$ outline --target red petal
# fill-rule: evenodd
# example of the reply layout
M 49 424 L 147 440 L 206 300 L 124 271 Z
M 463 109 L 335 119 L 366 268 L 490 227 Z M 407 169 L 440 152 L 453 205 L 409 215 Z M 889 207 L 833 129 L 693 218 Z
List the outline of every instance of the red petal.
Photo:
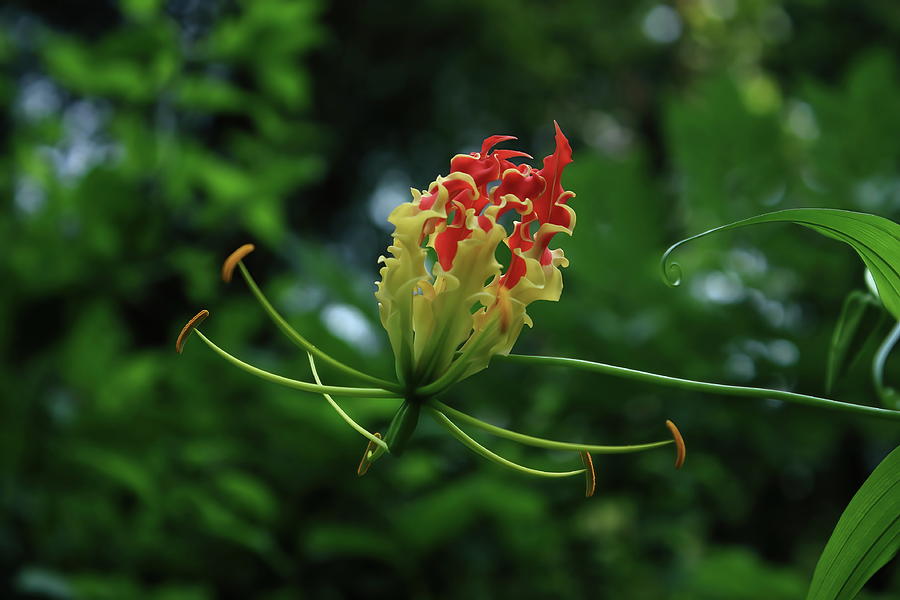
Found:
M 520 249 L 524 251 L 530 250 L 534 243 L 534 241 L 531 236 L 530 227 L 532 220 L 525 220 L 524 222 L 516 221 L 514 224 L 514 232 L 507 239 L 508 246 L 512 249 Z
M 514 136 L 502 135 L 494 135 L 484 139 L 481 151 L 481 155 L 484 156 L 488 154 L 488 153 L 495 145 L 504 141 L 514 140 L 518 139 Z
M 434 243 L 435 249 L 441 266 L 445 271 L 449 271 L 452 267 L 453 261 L 458 250 L 458 243 L 471 235 L 471 231 L 463 227 L 450 227 L 436 235 Z
M 521 251 L 514 250 L 511 259 L 510 264 L 505 273 L 501 278 L 499 285 L 508 289 L 512 289 L 521 279 L 527 273 L 527 263 L 521 255 Z
M 451 172 L 461 172 L 470 175 L 478 188 L 482 188 L 499 177 L 500 167 L 498 160 L 492 156 L 486 156 L 478 157 L 470 155 L 457 155 L 451 161 Z
M 513 150 L 501 149 L 493 152 L 492 155 L 500 159 L 505 160 L 510 158 L 523 157 L 531 159 L 533 158 L 531 155 L 521 151 Z
M 532 170 L 528 165 L 522 165 L 518 168 L 506 170 L 502 176 L 500 185 L 493 191 L 493 197 L 497 203 L 505 195 L 511 194 L 518 199 L 518 203 L 510 202 L 498 212 L 498 217 L 514 208 L 521 213 L 527 199 L 535 200 L 540 197 L 545 188 L 545 181 L 537 172 Z
M 438 197 L 439 191 L 436 186 L 425 195 L 420 198 L 419 207 L 422 210 L 430 210 L 434 204 Z
M 568 200 L 576 195 L 570 191 L 565 191 L 555 202 L 551 211 L 549 222 L 556 225 L 560 225 L 567 228 L 571 228 L 572 216 L 570 209 L 563 208 Z
M 535 212 L 542 223 L 550 222 L 552 207 L 564 192 L 561 182 L 562 173 L 566 165 L 572 163 L 572 152 L 568 141 L 555 121 L 556 133 L 555 137 L 556 147 L 555 152 L 544 159 L 543 166 L 539 172 L 548 183 L 539 200 L 535 202 Z

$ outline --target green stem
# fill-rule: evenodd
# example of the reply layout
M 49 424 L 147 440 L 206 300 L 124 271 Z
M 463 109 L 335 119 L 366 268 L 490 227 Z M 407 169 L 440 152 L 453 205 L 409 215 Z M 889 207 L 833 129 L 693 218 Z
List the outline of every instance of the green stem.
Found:
M 198 328 L 193 331 L 214 351 L 229 362 L 241 369 L 260 378 L 288 387 L 312 393 L 327 393 L 342 396 L 381 398 L 396 398 L 396 394 L 388 390 L 377 388 L 355 388 L 319 385 L 291 379 L 271 373 L 253 366 L 233 356 L 219 347 L 206 337 Z
M 571 451 L 582 451 L 600 454 L 620 454 L 638 452 L 653 449 L 672 444 L 674 440 L 667 440 L 645 444 L 613 446 L 607 445 L 597 445 L 568 442 L 563 442 L 536 437 L 512 431 L 487 423 L 447 405 L 435 399 L 431 399 L 426 402 L 433 407 L 463 422 L 498 436 L 527 445 L 556 450 Z
M 695 391 L 734 396 L 773 399 L 809 406 L 893 420 L 900 420 L 900 411 L 847 403 L 787 391 L 702 382 L 652 373 L 601 363 L 571 358 L 518 355 L 497 355 L 493 358 L 511 362 L 540 365 L 571 367 L 650 383 Z
M 342 419 L 353 429 L 386 451 L 389 451 L 387 444 L 353 420 L 334 400 L 331 395 L 323 392 L 323 396 Z M 308 352 L 307 354 L 314 379 L 319 386 L 323 385 L 318 373 L 312 354 Z
M 265 296 L 241 260 L 237 265 L 245 281 L 253 294 L 270 318 L 276 325 L 291 341 L 304 350 L 312 354 L 323 362 L 351 376 L 382 388 L 400 393 L 400 388 L 396 383 L 366 374 L 335 359 L 321 350 L 296 331 L 277 311 Z
M 494 463 L 518 472 L 540 477 L 557 478 L 573 476 L 583 474 L 585 469 L 561 472 L 538 470 L 518 464 L 500 456 L 481 445 L 460 429 L 441 412 L 429 406 L 423 407 L 431 414 L 435 421 L 444 427 L 458 440 L 472 451 Z
M 900 338 L 900 321 L 894 325 L 886 338 L 879 347 L 873 360 L 872 369 L 873 382 L 882 402 L 886 404 L 890 399 L 891 390 L 885 387 L 883 376 L 884 368 L 888 357 Z
M 873 363 L 873 379 L 876 387 L 879 391 L 884 388 L 883 379 L 883 372 L 886 361 L 890 353 L 900 338 L 900 322 L 897 322 L 891 330 L 886 338 L 879 347 L 876 353 Z

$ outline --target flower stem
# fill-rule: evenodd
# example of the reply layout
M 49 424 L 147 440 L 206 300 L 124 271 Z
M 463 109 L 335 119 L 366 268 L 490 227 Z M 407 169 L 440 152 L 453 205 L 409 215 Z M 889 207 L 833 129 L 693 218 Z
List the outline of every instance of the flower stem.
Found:
M 382 440 L 361 426 L 350 417 L 334 400 L 330 394 L 323 392 L 323 396 L 337 413 L 349 426 L 362 435 L 384 450 L 389 451 L 387 444 Z M 321 386 L 322 382 L 317 371 L 314 358 L 312 354 L 308 352 L 307 354 L 313 376 L 317 384 Z
M 556 450 L 571 451 L 582 451 L 600 454 L 620 454 L 638 452 L 653 449 L 672 444 L 674 440 L 667 440 L 645 444 L 613 446 L 607 445 L 597 445 L 558 441 L 541 438 L 512 431 L 487 423 L 447 405 L 435 399 L 429 399 L 428 404 L 444 413 L 448 414 L 463 422 L 498 436 L 527 445 Z
M 366 374 L 335 359 L 321 350 L 301 335 L 282 317 L 268 300 L 254 280 L 242 261 L 238 263 L 238 267 L 246 283 L 257 300 L 274 323 L 291 341 L 304 350 L 312 354 L 323 362 L 351 376 L 382 388 L 395 391 L 399 393 L 400 389 L 396 383 Z
M 502 457 L 481 445 L 461 430 L 441 412 L 429 406 L 424 407 L 437 422 L 444 427 L 458 440 L 472 451 L 494 463 L 518 472 L 540 477 L 557 478 L 579 475 L 584 473 L 586 469 L 560 472 L 539 470 L 524 466 Z
M 288 387 L 312 393 L 328 393 L 341 396 L 382 398 L 396 398 L 396 394 L 388 390 L 377 388 L 355 388 L 319 385 L 287 378 L 255 367 L 233 356 L 209 340 L 199 329 L 193 330 L 212 350 L 231 363 L 241 369 L 260 378 Z
M 734 396 L 774 399 L 797 404 L 893 420 L 900 420 L 900 411 L 848 403 L 781 390 L 737 386 L 697 381 L 663 375 L 601 363 L 572 358 L 520 355 L 498 355 L 494 359 L 512 362 L 538 365 L 571 367 L 650 383 L 695 391 Z

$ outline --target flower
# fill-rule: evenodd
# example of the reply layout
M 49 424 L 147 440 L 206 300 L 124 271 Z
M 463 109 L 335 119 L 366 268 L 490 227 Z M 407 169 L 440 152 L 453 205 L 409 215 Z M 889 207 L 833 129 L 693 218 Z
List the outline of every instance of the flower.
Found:
M 362 476 L 375 460 L 388 453 L 399 457 L 416 428 L 421 411 L 429 415 L 462 444 L 493 463 L 532 476 L 556 478 L 585 474 L 586 496 L 593 495 L 597 482 L 590 453 L 617 454 L 644 451 L 675 443 L 677 449 L 676 468 L 684 464 L 684 443 L 673 423 L 666 421 L 674 439 L 627 446 L 614 446 L 557 441 L 514 432 L 480 420 L 439 401 L 436 397 L 460 380 L 485 368 L 494 356 L 503 354 L 508 361 L 573 367 L 690 384 L 694 383 L 586 361 L 552 357 L 509 355 L 524 325 L 533 325 L 525 309 L 535 300 L 559 300 L 562 290 L 561 268 L 569 265 L 561 248 L 549 248 L 556 233 L 572 234 L 576 217 L 568 202 L 575 194 L 562 188 L 564 168 L 573 161 L 570 144 L 556 123 L 555 151 L 544 159 L 541 169 L 511 162 L 515 158 L 532 158 L 523 152 L 494 147 L 515 137 L 495 135 L 485 139 L 480 152 L 454 156 L 447 176 L 440 176 L 424 191 L 412 190 L 412 199 L 396 208 L 388 218 L 395 227 L 388 257 L 382 256 L 377 293 L 380 315 L 394 352 L 398 382 L 386 380 L 337 361 L 291 327 L 265 296 L 242 261 L 255 249 L 247 243 L 231 254 L 222 265 L 222 279 L 228 283 L 237 269 L 274 324 L 307 355 L 313 382 L 287 378 L 255 367 L 220 348 L 197 328 L 210 312 L 202 310 L 182 328 L 175 347 L 180 354 L 188 337 L 194 333 L 215 353 L 246 372 L 279 385 L 322 395 L 343 421 L 369 441 L 357 471 Z M 580 453 L 583 468 L 566 471 L 546 471 L 520 465 L 491 451 L 467 435 L 448 417 L 525 445 Z M 359 425 L 338 404 L 332 396 L 401 400 L 384 436 Z M 348 387 L 323 384 L 315 360 L 371 387 Z M 496 259 L 503 243 L 509 258 L 505 267 Z M 516 217 L 510 233 L 502 222 L 505 216 Z
M 458 351 L 452 379 L 457 381 L 485 368 L 494 354 L 509 353 L 524 325 L 533 325 L 525 309 L 534 300 L 558 301 L 563 287 L 560 268 L 569 265 L 562 249 L 549 248 L 556 233 L 572 234 L 576 214 L 567 203 L 575 194 L 563 188 L 561 180 L 565 167 L 573 161 L 570 144 L 556 123 L 555 149 L 538 170 L 527 164 L 514 164 L 510 159 L 531 156 L 515 150 L 495 149 L 496 144 L 517 138 L 499 135 L 485 138 L 480 152 L 456 155 L 450 162 L 450 174 L 438 177 L 425 191 L 412 190 L 412 199 L 396 208 L 388 218 L 395 228 L 388 258 L 382 256 L 381 280 L 376 293 L 381 317 L 395 355 L 398 379 L 409 389 L 418 389 L 447 375 Z M 509 262 L 504 268 L 495 257 L 501 242 L 509 249 Z M 505 214 L 514 212 L 518 217 L 509 233 L 501 222 Z

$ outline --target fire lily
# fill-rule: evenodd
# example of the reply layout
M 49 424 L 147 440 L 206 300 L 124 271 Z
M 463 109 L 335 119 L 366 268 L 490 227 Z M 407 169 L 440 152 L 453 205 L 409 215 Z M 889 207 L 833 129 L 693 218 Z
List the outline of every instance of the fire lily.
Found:
M 572 234 L 576 215 L 568 203 L 575 195 L 562 186 L 563 170 L 573 161 L 570 144 L 557 125 L 554 152 L 545 158 L 540 169 L 511 161 L 531 156 L 514 150 L 496 149 L 497 144 L 515 139 L 509 136 L 491 136 L 484 141 L 480 152 L 454 156 L 447 176 L 440 176 L 423 191 L 412 190 L 412 200 L 397 206 L 388 219 L 395 227 L 388 257 L 383 257 L 376 294 L 381 318 L 395 355 L 397 382 L 376 377 L 339 362 L 316 347 L 290 326 L 263 294 L 243 262 L 254 246 L 246 244 L 227 257 L 221 275 L 227 283 L 237 268 L 250 289 L 277 327 L 308 355 L 313 382 L 291 379 L 261 370 L 227 353 L 197 329 L 209 313 L 203 310 L 185 325 L 175 344 L 179 354 L 192 331 L 215 352 L 239 368 L 264 379 L 307 392 L 322 394 L 338 415 L 369 442 L 357 472 L 363 476 L 374 461 L 385 454 L 401 455 L 423 411 L 470 449 L 494 463 L 522 473 L 544 477 L 585 476 L 586 495 L 592 495 L 597 484 L 591 454 L 615 454 L 648 450 L 672 443 L 676 445 L 676 469 L 683 465 L 685 458 L 684 440 L 673 422 L 665 421 L 673 439 L 629 446 L 610 446 L 551 440 L 515 432 L 487 423 L 439 401 L 437 397 L 461 380 L 483 370 L 493 359 L 540 366 L 563 366 L 694 391 L 735 396 L 764 398 L 893 419 L 900 417 L 900 412 L 840 402 L 787 391 L 734 386 L 688 380 L 579 359 L 509 354 L 524 326 L 532 324 L 526 310 L 534 300 L 559 300 L 562 289 L 561 268 L 569 264 L 561 249 L 549 247 L 556 233 Z M 544 471 L 517 464 L 485 448 L 452 420 L 525 445 L 578 453 L 583 467 L 567 471 Z M 397 399 L 400 405 L 384 436 L 371 432 L 353 420 L 334 400 L 334 396 Z M 317 370 L 317 360 L 371 388 L 324 385 Z M 509 249 L 509 264 L 502 265 L 494 258 L 501 243 Z M 516 217 L 509 232 L 501 222 L 506 214 Z
M 524 325 L 532 325 L 525 308 L 534 300 L 558 300 L 563 289 L 560 268 L 569 265 L 562 250 L 548 248 L 556 233 L 572 234 L 576 215 L 566 202 L 575 196 L 561 186 L 563 170 L 573 159 L 569 142 L 556 126 L 556 151 L 545 159 L 541 169 L 511 163 L 510 158 L 530 156 L 514 150 L 495 150 L 494 145 L 514 138 L 507 136 L 492 136 L 483 141 L 481 152 L 454 156 L 447 176 L 439 176 L 425 191 L 412 190 L 412 200 L 397 207 L 388 218 L 395 227 L 389 258 L 380 258 L 384 264 L 376 293 L 382 321 L 394 349 L 398 379 L 411 392 L 422 388 L 433 393 L 486 367 L 493 355 L 509 353 Z M 494 257 L 501 242 L 509 248 L 511 259 L 505 269 Z M 504 214 L 514 212 L 519 218 L 510 234 L 499 221 Z M 437 256 L 429 270 L 428 249 Z
M 606 446 L 549 440 L 514 432 L 486 423 L 438 401 L 436 397 L 463 379 L 485 369 L 494 357 L 541 360 L 509 354 L 525 325 L 532 326 L 526 307 L 536 300 L 558 301 L 563 287 L 561 269 L 569 265 L 562 249 L 550 247 L 557 233 L 572 235 L 576 218 L 568 202 L 576 195 L 562 186 L 563 171 L 573 161 L 570 143 L 556 124 L 554 150 L 538 168 L 512 160 L 532 157 L 523 152 L 495 147 L 515 137 L 494 135 L 485 139 L 480 151 L 453 156 L 448 175 L 438 177 L 424 191 L 412 190 L 411 200 L 396 207 L 388 218 L 395 228 L 387 257 L 383 257 L 376 294 L 381 318 L 395 356 L 397 382 L 365 374 L 328 356 L 295 331 L 264 296 L 242 261 L 254 248 L 246 244 L 230 256 L 223 266 L 223 279 L 229 282 L 236 267 L 275 324 L 307 353 L 315 383 L 293 380 L 260 370 L 225 352 L 195 328 L 209 313 L 202 311 L 184 327 L 175 348 L 180 352 L 187 337 L 194 330 L 203 341 L 224 358 L 252 374 L 304 391 L 321 393 L 344 420 L 370 441 L 357 472 L 364 475 L 373 461 L 386 453 L 402 454 L 423 409 L 467 447 L 496 463 L 534 476 L 557 477 L 585 474 L 587 495 L 592 495 L 596 481 L 590 453 L 624 453 L 652 449 L 675 442 L 678 449 L 676 467 L 684 461 L 684 443 L 673 423 L 666 422 L 675 439 L 630 446 Z M 482 446 L 451 421 L 450 417 L 498 436 L 533 446 L 570 451 L 580 454 L 583 468 L 559 472 L 538 470 L 513 463 Z M 332 398 L 336 395 L 401 399 L 401 404 L 384 437 L 359 426 Z M 374 387 L 360 388 L 323 385 L 316 368 L 316 359 Z M 509 264 L 501 265 L 495 257 L 501 243 L 508 248 Z M 501 222 L 507 213 L 515 218 L 510 231 Z

